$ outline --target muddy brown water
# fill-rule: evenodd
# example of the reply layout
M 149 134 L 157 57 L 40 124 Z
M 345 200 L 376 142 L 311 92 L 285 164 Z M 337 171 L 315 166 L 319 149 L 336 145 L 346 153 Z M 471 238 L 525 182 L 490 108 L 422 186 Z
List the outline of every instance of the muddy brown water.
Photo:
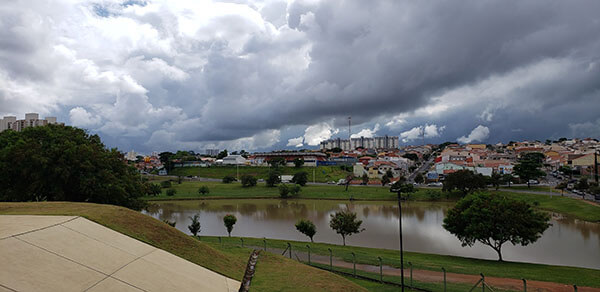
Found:
M 307 218 L 315 223 L 317 230 L 314 241 L 341 244 L 342 238 L 328 227 L 330 215 L 339 210 L 348 209 L 357 213 L 358 219 L 363 220 L 362 227 L 366 229 L 361 233 L 347 237 L 346 244 L 351 245 L 378 248 L 397 249 L 399 244 L 398 227 L 398 208 L 396 202 L 313 200 L 243 199 L 239 200 L 211 200 L 155 202 L 145 213 L 161 220 L 166 219 L 177 222 L 176 228 L 189 234 L 190 216 L 200 213 L 201 235 L 227 236 L 222 220 L 226 214 L 234 214 L 238 219 L 231 236 L 263 237 L 287 240 L 308 241 L 307 237 L 295 230 L 294 223 L 301 218 Z M 570 218 L 553 213 L 550 227 L 536 243 L 523 247 L 506 243 L 503 247 L 504 260 L 572 266 L 600 269 L 600 224 Z M 404 202 L 402 209 L 402 219 L 405 251 L 410 251 L 488 259 L 496 259 L 498 255 L 490 248 L 480 244 L 469 247 L 462 247 L 459 241 L 442 227 L 442 222 L 448 209 L 452 207 L 452 203 L 426 202 Z

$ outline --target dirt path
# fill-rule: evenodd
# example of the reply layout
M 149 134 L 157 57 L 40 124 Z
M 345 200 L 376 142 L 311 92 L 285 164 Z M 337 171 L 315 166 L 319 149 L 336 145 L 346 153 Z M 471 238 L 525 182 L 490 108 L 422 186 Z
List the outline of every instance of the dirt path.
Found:
M 527 291 L 544 292 L 574 292 L 573 286 L 559 283 L 541 281 L 527 280 Z M 508 290 L 523 291 L 523 281 L 519 279 L 508 278 L 490 277 L 485 276 L 485 280 L 487 284 L 493 287 Z M 428 282 L 443 282 L 443 273 L 435 271 L 413 269 L 413 279 L 417 281 Z M 482 278 L 478 275 L 451 273 L 446 273 L 446 278 L 447 282 L 456 283 L 474 284 Z M 368 272 L 379 273 L 381 267 L 372 265 L 360 264 L 356 264 L 356 269 Z M 384 265 L 382 270 L 384 275 L 393 276 L 401 276 L 400 269 L 390 266 Z M 327 265 L 329 265 L 329 257 L 321 255 L 311 254 L 311 262 Z M 338 258 L 333 258 L 333 266 L 352 269 L 354 264 L 342 260 Z M 293 251 L 293 258 L 298 260 L 307 261 L 308 257 L 306 253 Z M 577 287 L 579 292 L 600 292 L 600 288 L 582 287 Z M 404 275 L 406 281 L 410 276 L 409 269 L 405 267 Z M 282 254 L 283 250 L 277 249 L 269 249 L 268 252 L 273 252 L 278 254 Z

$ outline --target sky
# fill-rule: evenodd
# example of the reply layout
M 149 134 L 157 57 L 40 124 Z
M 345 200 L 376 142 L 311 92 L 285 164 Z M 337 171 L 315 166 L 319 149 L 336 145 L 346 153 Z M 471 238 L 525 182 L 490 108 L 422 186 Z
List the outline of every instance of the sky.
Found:
M 107 0 L 4 0 L 0 2 L 0 116 L 13 115 L 23 119 L 25 112 L 38 112 L 43 116 L 57 116 L 59 121 L 99 134 L 107 146 L 137 152 L 218 149 L 255 151 L 314 148 L 324 139 L 349 136 L 348 117 L 352 117 L 352 137 L 399 136 L 402 145 L 451 141 L 463 143 L 493 143 L 527 139 L 557 139 L 561 137 L 600 137 L 600 1 L 519 0 L 485 1 L 373 1 L 303 0 L 299 1 Z

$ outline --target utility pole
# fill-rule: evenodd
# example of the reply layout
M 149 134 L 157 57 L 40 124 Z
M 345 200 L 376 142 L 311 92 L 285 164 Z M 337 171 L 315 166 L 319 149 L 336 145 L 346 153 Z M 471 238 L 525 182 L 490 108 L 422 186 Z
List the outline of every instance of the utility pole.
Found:
M 597 158 L 599 150 L 595 150 L 594 154 L 594 158 L 595 174 L 595 181 L 598 185 L 599 180 L 598 167 L 598 160 Z

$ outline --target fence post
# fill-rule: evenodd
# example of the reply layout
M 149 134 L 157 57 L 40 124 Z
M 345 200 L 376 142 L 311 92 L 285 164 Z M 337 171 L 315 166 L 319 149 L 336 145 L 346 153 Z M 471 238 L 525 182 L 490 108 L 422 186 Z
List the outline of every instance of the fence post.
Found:
M 443 272 L 443 280 L 444 290 L 442 291 L 446 292 L 446 271 L 444 267 L 441 268 Z
M 413 267 L 411 262 L 409 260 L 408 264 L 410 268 L 410 287 L 413 288 Z
M 382 258 L 380 257 L 378 257 L 380 269 L 380 280 L 381 284 L 383 281 L 382 276 L 383 278 L 382 269 Z
M 244 247 L 244 242 L 243 238 L 240 238 L 241 242 L 241 246 Z
M 480 274 L 482 278 L 481 277 L 482 283 L 482 291 L 485 292 L 485 277 L 483 273 L 480 273 Z
M 332 249 L 330 248 L 328 248 L 328 250 L 330 254 L 330 271 L 334 270 L 332 268 Z
M 287 246 L 288 244 L 289 254 L 289 258 L 292 259 L 292 247 L 290 243 L 288 241 Z
M 308 263 L 310 266 L 311 262 L 311 258 L 310 255 L 311 257 L 310 250 L 310 245 L 307 244 L 306 246 L 308 249 Z
M 263 238 L 264 247 L 264 251 L 267 251 L 267 247 L 266 238 Z
M 523 278 L 522 280 L 523 282 L 523 291 L 526 292 L 527 292 L 527 288 L 526 279 Z
M 353 275 L 356 279 L 356 262 L 355 260 L 356 256 L 354 252 L 351 252 L 351 253 L 353 257 Z
M 575 292 L 577 292 L 578 291 L 577 287 L 578 286 L 574 284 L 573 287 Z
M 220 235 L 218 238 L 219 239 L 219 243 L 222 247 L 222 243 Z

